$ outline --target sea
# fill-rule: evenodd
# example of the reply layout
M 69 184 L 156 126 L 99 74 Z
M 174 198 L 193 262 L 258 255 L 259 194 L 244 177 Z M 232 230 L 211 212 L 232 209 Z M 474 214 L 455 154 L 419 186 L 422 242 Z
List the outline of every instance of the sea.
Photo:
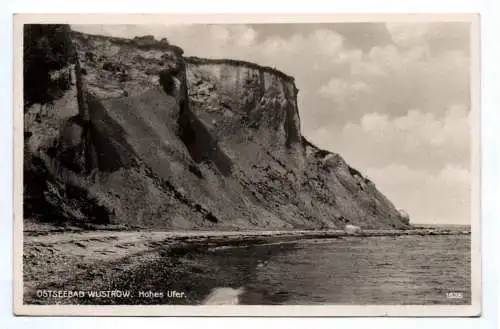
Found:
M 345 237 L 341 239 L 328 239 L 304 240 L 292 243 L 263 245 L 232 248 L 220 248 L 212 251 L 211 262 L 216 262 L 219 270 L 215 286 L 206 302 L 210 304 L 213 300 L 210 296 L 216 296 L 219 291 L 235 304 L 258 305 L 326 305 L 330 304 L 353 305 L 381 305 L 396 304 L 400 305 L 463 304 L 471 304 L 471 273 L 470 235 L 432 235 L 422 236 L 369 237 Z M 236 296 L 230 296 L 232 291 Z
M 198 305 L 202 304 L 283 305 L 471 305 L 471 265 L 470 234 L 447 235 L 347 236 L 334 238 L 306 239 L 277 243 L 266 243 L 243 246 L 213 244 L 194 248 L 181 248 L 182 253 L 174 254 L 168 247 L 155 254 L 146 255 L 139 265 L 117 269 L 111 268 L 100 277 L 90 276 L 94 290 L 116 290 L 134 297 L 120 298 L 78 298 L 66 301 L 78 304 L 163 304 Z M 74 283 L 74 289 L 88 289 L 89 283 L 79 276 Z M 49 303 L 43 299 L 40 303 Z

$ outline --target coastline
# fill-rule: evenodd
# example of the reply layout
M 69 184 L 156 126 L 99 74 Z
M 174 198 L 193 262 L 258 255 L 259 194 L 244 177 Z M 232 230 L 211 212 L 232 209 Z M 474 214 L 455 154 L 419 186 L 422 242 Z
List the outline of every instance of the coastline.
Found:
M 456 230 L 441 228 L 420 228 L 407 230 L 366 230 L 356 233 L 348 233 L 342 230 L 310 231 L 229 231 L 225 232 L 205 231 L 104 231 L 63 232 L 36 234 L 32 231 L 25 232 L 24 241 L 24 302 L 28 304 L 127 304 L 144 303 L 144 299 L 133 298 L 123 299 L 104 296 L 98 299 L 80 298 L 47 298 L 40 295 L 40 290 L 49 291 L 105 291 L 135 289 L 141 286 L 142 291 L 153 292 L 147 282 L 162 280 L 169 291 L 190 291 L 191 281 L 204 282 L 189 298 L 172 298 L 166 295 L 147 299 L 146 303 L 155 304 L 198 304 L 206 298 L 216 286 L 215 277 L 220 276 L 221 269 L 215 268 L 209 260 L 214 250 L 272 244 L 285 245 L 312 239 L 331 239 L 385 237 L 441 235 L 470 235 L 470 230 Z

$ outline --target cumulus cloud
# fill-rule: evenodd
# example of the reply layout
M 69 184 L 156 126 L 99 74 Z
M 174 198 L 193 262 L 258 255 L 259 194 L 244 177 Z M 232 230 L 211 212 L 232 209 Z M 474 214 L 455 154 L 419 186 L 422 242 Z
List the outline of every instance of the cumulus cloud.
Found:
M 375 47 L 366 55 L 349 61 L 349 73 L 340 77 L 335 76 L 318 90 L 321 97 L 326 97 L 332 104 L 333 111 L 349 109 L 349 115 L 342 115 L 342 120 L 356 120 L 368 111 L 382 112 L 391 115 L 400 115 L 409 109 L 417 108 L 423 111 L 442 114 L 445 109 L 452 104 L 469 104 L 470 100 L 470 67 L 468 54 L 455 50 L 442 53 L 438 56 L 431 56 L 427 48 L 421 45 L 408 49 L 403 49 L 390 45 L 382 47 Z M 342 80 L 342 84 L 335 84 L 337 80 Z M 364 83 L 364 88 L 359 88 L 360 83 Z M 335 88 L 340 86 L 341 90 Z
M 462 52 L 468 54 L 470 50 L 469 46 L 470 40 L 470 25 L 463 22 L 430 22 L 425 24 L 419 23 L 410 23 L 406 22 L 402 23 L 392 22 L 394 23 L 387 23 L 386 27 L 390 34 L 393 42 L 397 45 L 404 48 L 425 47 L 434 54 L 457 50 Z
M 166 25 L 148 26 L 116 25 L 112 26 L 86 25 L 72 27 L 85 32 L 126 37 L 149 34 L 159 38 L 167 37 L 170 42 L 183 48 L 186 55 L 214 58 L 235 58 L 277 68 L 295 77 L 299 93 L 299 104 L 303 134 L 320 146 L 341 154 L 353 165 L 370 176 L 381 190 L 389 196 L 398 207 L 404 207 L 416 220 L 461 223 L 467 223 L 470 140 L 469 126 L 470 100 L 470 73 L 469 24 L 456 22 L 402 23 L 293 24 L 289 25 L 258 24 L 254 25 Z
M 468 168 L 470 153 L 470 132 L 469 119 L 470 113 L 464 106 L 449 106 L 441 117 L 434 113 L 426 113 L 416 110 L 410 110 L 404 115 L 397 117 L 391 117 L 387 114 L 375 112 L 365 114 L 357 123 L 347 123 L 340 129 L 336 129 L 335 125 L 322 127 L 309 136 L 311 140 L 328 149 L 334 150 L 345 156 L 348 161 L 361 168 L 372 167 L 382 167 L 394 162 L 407 164 L 413 167 L 424 169 L 432 173 L 441 170 L 448 162 Z

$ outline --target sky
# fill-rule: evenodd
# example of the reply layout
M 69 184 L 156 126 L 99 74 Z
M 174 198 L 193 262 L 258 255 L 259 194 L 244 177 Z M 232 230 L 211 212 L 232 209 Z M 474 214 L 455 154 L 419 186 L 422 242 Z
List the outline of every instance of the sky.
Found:
M 251 61 L 262 65 L 274 67 L 294 77 L 299 91 L 298 97 L 302 134 L 319 147 L 341 154 L 349 164 L 365 174 L 397 207 L 406 211 L 414 223 L 451 224 L 470 224 L 470 37 L 469 24 L 462 22 L 392 22 L 386 23 L 280 24 L 190 25 L 74 25 L 73 29 L 88 33 L 128 37 L 150 34 L 159 39 L 165 37 L 172 43 L 184 49 L 185 55 L 212 58 L 231 58 Z

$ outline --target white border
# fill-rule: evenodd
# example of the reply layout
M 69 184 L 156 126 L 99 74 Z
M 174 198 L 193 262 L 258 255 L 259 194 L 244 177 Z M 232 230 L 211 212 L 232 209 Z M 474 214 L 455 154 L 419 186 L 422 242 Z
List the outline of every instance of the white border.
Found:
M 185 307 L 181 306 L 171 307 L 131 307 L 136 310 L 141 309 L 141 314 L 148 315 L 174 315 L 186 315 L 186 311 L 191 315 L 231 315 L 235 316 L 248 315 L 250 310 L 254 315 L 274 315 L 281 316 L 302 314 L 308 316 L 386 315 L 411 316 L 431 316 L 440 315 L 449 316 L 478 314 L 480 305 L 476 303 L 472 306 L 436 306 L 319 306 L 279 307 L 259 306 L 236 306 L 225 307 L 193 306 Z M 473 207 L 474 212 L 473 217 L 477 222 L 473 223 L 472 238 L 473 262 L 473 300 L 478 302 L 481 294 L 476 294 L 480 287 L 480 280 L 479 233 L 479 191 L 480 183 L 478 178 L 472 189 L 474 194 Z M 475 128 L 479 128 L 479 68 L 479 56 L 473 52 L 473 63 L 475 68 L 473 76 L 475 81 L 472 95 L 473 103 L 473 122 Z M 281 22 L 298 21 L 307 22 L 314 18 L 326 21 L 332 21 L 332 15 L 311 16 L 310 15 L 280 15 L 278 20 L 269 16 L 259 16 L 259 22 L 277 21 Z M 64 15 L 50 15 L 50 22 L 56 22 L 88 24 L 93 23 L 94 17 L 96 23 L 101 23 L 104 18 L 98 16 Z M 20 306 L 18 302 L 15 309 L 24 315 L 26 310 L 31 314 L 67 314 L 71 307 L 53 306 L 48 307 L 38 306 L 30 306 L 31 310 L 26 309 L 27 306 Z M 119 315 L 127 307 L 123 306 L 115 307 L 100 307 L 94 311 L 91 307 L 77 306 L 78 315 L 105 315 Z M 241 19 L 245 20 L 249 15 L 213 16 L 197 16 L 195 18 L 196 22 L 236 22 Z M 474 155 L 472 163 L 475 173 L 479 178 L 479 130 L 473 129 L 473 151 Z M 342 16 L 341 21 L 365 21 L 374 20 L 374 16 L 366 15 L 351 15 Z M 472 16 L 439 14 L 432 16 L 432 20 L 440 19 L 457 20 L 469 20 Z M 126 22 L 131 23 L 153 23 L 151 17 L 141 16 L 135 16 L 132 22 L 128 16 Z M 15 234 L 16 251 L 18 251 L 19 241 L 19 223 L 22 230 L 22 221 L 16 220 L 15 225 Z M 377 15 L 375 20 L 387 21 L 393 18 L 400 20 L 402 16 Z M 18 146 L 15 150 L 15 168 L 22 168 L 16 160 L 22 159 L 22 147 L 20 154 Z M 423 16 L 411 15 L 402 17 L 407 20 L 421 20 Z M 22 146 L 22 129 L 16 131 L 16 143 L 20 141 Z M 477 45 L 479 41 L 475 32 L 473 40 L 475 49 L 479 49 Z M 16 252 L 15 270 L 19 270 L 19 256 Z M 184 22 L 193 15 L 186 16 L 174 16 Z M 18 122 L 21 111 L 15 111 L 15 122 Z M 17 169 L 16 174 L 16 183 L 21 178 Z M 107 16 L 106 23 L 113 23 L 113 19 Z M 19 199 L 15 199 L 15 206 L 19 210 Z M 163 17 L 156 22 L 166 22 Z M 478 20 L 474 19 L 473 23 L 477 26 Z M 128 315 L 139 315 L 135 311 Z M 14 58 L 19 63 L 19 55 Z M 19 188 L 14 195 L 19 196 Z M 15 85 L 20 86 L 18 78 Z M 174 22 L 174 18 L 170 17 L 169 21 Z M 22 16 L 28 18 L 37 16 Z M 255 16 L 251 15 L 254 23 Z M 125 19 L 123 15 L 118 19 Z M 427 21 L 430 16 L 425 16 Z

